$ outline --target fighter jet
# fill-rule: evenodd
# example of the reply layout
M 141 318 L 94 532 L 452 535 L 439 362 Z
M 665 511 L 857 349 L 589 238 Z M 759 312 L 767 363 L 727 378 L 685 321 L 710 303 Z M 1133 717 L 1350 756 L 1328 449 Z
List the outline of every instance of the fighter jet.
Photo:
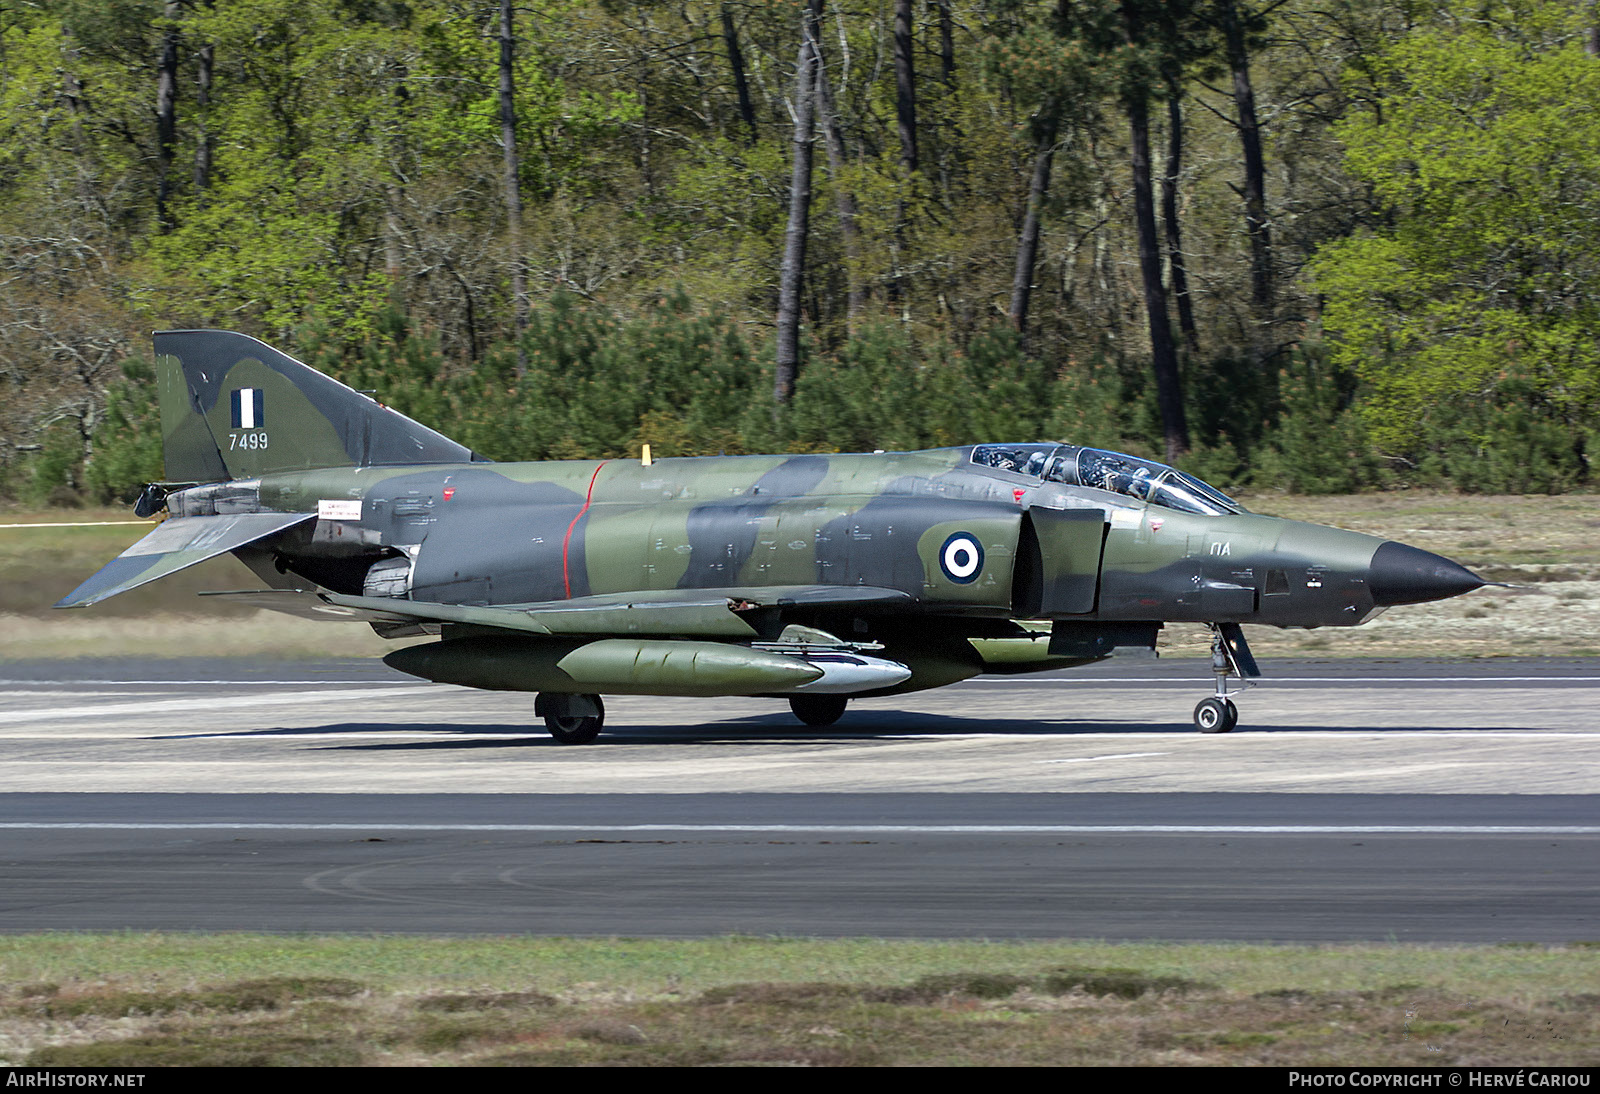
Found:
M 1255 514 L 1192 474 L 1135 456 L 1057 442 L 997 443 L 905 452 L 496 463 L 252 338 L 228 331 L 188 330 L 154 335 L 167 481 L 147 485 L 134 510 L 163 523 L 55 605 L 81 608 L 229 551 L 261 578 L 266 588 L 205 593 L 317 619 L 366 621 L 382 637 L 435 636 L 384 657 L 393 668 L 435 682 L 536 693 L 534 711 L 559 743 L 591 743 L 604 727 L 604 695 L 753 696 L 783 699 L 808 726 L 832 725 L 853 698 L 896 695 L 950 684 L 984 673 L 1026 673 L 1090 664 L 1121 650 L 1153 650 L 1165 622 L 1203 623 L 1212 630 L 1213 690 L 1193 710 L 1198 730 L 1225 733 L 1237 725 L 1236 686 L 1260 675 L 1240 624 L 1301 628 L 1357 626 L 1388 607 L 1454 597 L 1486 582 L 1442 556 L 1364 534 Z

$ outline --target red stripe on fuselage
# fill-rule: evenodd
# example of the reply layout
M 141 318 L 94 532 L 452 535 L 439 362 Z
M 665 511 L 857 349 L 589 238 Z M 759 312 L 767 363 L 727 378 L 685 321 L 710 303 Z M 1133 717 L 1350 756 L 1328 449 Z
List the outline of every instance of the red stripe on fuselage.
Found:
M 569 569 L 568 554 L 572 533 L 578 522 L 584 515 L 591 504 L 594 487 L 599 472 L 608 461 L 601 461 L 592 474 L 584 504 L 569 525 L 563 543 L 563 573 L 565 596 L 571 598 L 570 574 Z

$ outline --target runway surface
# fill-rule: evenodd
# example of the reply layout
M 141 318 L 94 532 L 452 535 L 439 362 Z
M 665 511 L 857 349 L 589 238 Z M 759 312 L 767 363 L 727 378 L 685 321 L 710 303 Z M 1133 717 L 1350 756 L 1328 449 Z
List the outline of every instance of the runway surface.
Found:
M 294 666 L 221 661 L 0 663 L 0 930 L 146 928 L 690 935 L 732 932 L 816 936 L 1017 937 L 1568 942 L 1600 939 L 1600 666 L 1582 660 L 1474 663 L 1328 661 L 1266 666 L 1270 682 L 1240 698 L 1242 728 L 1222 737 L 1195 733 L 1188 712 L 1210 688 L 1204 663 L 1115 661 L 1070 674 L 986 679 L 920 695 L 858 702 L 836 728 L 807 730 L 773 700 L 608 699 L 608 733 L 593 747 L 558 747 L 532 723 L 530 698 L 412 682 L 373 661 Z

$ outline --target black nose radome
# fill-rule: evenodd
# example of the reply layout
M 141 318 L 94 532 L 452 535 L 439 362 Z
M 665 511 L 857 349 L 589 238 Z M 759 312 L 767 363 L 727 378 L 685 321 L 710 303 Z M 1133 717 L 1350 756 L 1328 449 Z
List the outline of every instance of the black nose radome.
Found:
M 1389 606 L 1440 600 L 1482 587 L 1486 582 L 1465 568 L 1439 555 L 1393 541 L 1387 541 L 1377 549 L 1370 565 L 1369 586 L 1376 606 Z

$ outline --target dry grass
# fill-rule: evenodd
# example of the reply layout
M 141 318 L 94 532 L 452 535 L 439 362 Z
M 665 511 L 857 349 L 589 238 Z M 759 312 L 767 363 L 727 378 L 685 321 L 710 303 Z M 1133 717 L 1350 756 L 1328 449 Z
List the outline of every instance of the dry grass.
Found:
M 246 657 L 297 660 L 380 656 L 406 643 L 382 641 L 364 624 L 346 623 L 322 624 L 273 612 L 255 611 L 242 618 L 211 618 L 164 612 L 136 618 L 100 619 L 70 616 L 64 619 L 40 619 L 35 616 L 0 614 L 0 655 L 7 659 L 120 658 Z
M 1267 947 L 1125 947 L 1119 957 L 1150 957 L 1141 967 L 1050 964 L 1071 946 L 1054 944 L 989 946 L 990 963 L 1015 971 L 970 971 L 952 963 L 972 957 L 973 944 L 757 942 L 667 943 L 556 941 L 570 957 L 598 956 L 603 968 L 617 946 L 648 950 L 645 963 L 708 946 L 726 949 L 715 971 L 727 976 L 772 962 L 770 951 L 802 947 L 835 961 L 829 980 L 732 980 L 705 988 L 670 982 L 650 990 L 632 981 L 557 983 L 572 967 L 543 969 L 548 991 L 534 979 L 515 991 L 447 986 L 415 976 L 361 983 L 338 977 L 292 976 L 174 987 L 149 981 L 13 982 L 0 992 L 0 1065 L 136 1067 L 170 1065 L 938 1065 L 1587 1065 L 1600 1049 L 1600 998 L 1528 977 L 1475 982 L 1461 970 L 1488 955 L 1515 966 L 1530 951 L 1434 950 L 1435 982 L 1328 988 L 1314 971 L 1302 987 L 1281 970 L 1265 991 L 1228 972 Z M 946 970 L 894 982 L 859 977 L 898 951 Z M 1327 965 L 1357 954 L 1368 964 L 1380 947 L 1346 949 L 1270 948 L 1293 964 Z M 1190 964 L 1223 973 L 1221 984 L 1172 975 L 1167 969 Z M 1596 953 L 1580 949 L 1544 953 L 1597 971 Z M 295 945 L 279 945 L 278 963 L 293 966 Z M 1404 966 L 1428 951 L 1394 949 Z M 432 941 L 432 947 L 471 947 L 474 943 Z M 1077 957 L 1109 949 L 1084 943 Z M 523 948 L 536 951 L 552 944 L 528 939 Z
M 378 656 L 395 648 L 361 623 L 322 623 L 217 600 L 202 601 L 195 595 L 202 590 L 261 589 L 261 581 L 229 555 L 214 559 L 88 608 L 54 612 L 50 606 L 153 527 L 142 523 L 60 528 L 0 527 L 0 656 L 9 658 L 142 657 L 242 656 L 293 659 Z M 0 513 L 0 525 L 129 520 L 130 511 L 110 509 Z

